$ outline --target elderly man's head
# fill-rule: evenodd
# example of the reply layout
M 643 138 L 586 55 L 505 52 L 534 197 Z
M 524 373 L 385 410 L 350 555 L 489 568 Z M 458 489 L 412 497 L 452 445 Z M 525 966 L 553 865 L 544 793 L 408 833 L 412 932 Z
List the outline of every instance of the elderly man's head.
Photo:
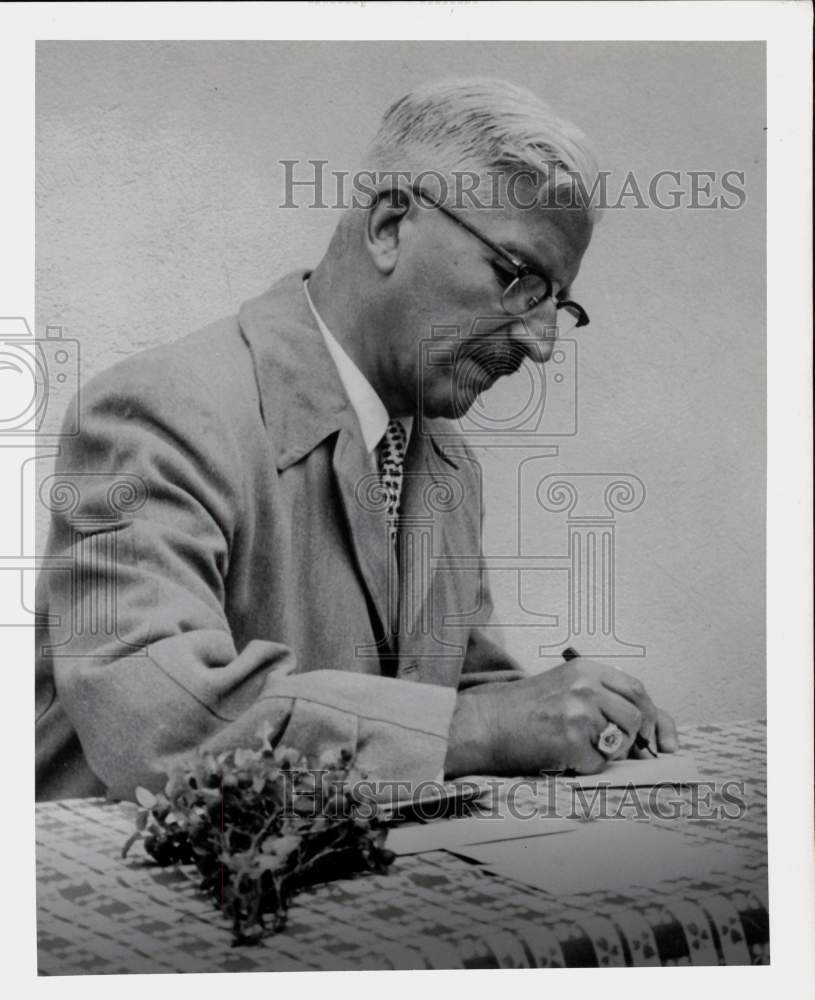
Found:
M 550 356 L 559 316 L 583 324 L 587 319 L 578 306 L 565 305 L 592 233 L 593 211 L 585 195 L 592 187 L 597 168 L 584 136 L 574 127 L 555 116 L 535 95 L 508 83 L 492 80 L 445 80 L 423 87 L 399 100 L 387 111 L 363 165 L 377 177 L 376 196 L 348 210 L 315 277 L 319 305 L 338 329 L 350 353 L 394 415 L 422 409 L 427 416 L 460 416 L 494 380 L 517 369 L 526 356 L 543 363 Z

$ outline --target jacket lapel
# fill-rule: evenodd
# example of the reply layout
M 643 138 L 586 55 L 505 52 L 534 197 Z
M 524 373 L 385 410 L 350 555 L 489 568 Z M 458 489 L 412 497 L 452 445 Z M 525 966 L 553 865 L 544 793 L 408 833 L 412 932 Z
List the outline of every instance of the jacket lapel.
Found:
M 240 328 L 253 356 L 262 415 L 280 472 L 302 459 L 331 436 L 336 435 L 332 464 L 359 574 L 368 594 L 373 619 L 378 617 L 379 635 L 390 636 L 390 580 L 398 580 L 400 611 L 399 671 L 411 672 L 412 679 L 426 679 L 439 683 L 439 656 L 457 657 L 436 634 L 441 623 L 432 621 L 431 611 L 442 618 L 446 609 L 433 606 L 433 585 L 439 561 L 450 546 L 457 547 L 459 539 L 445 538 L 453 530 L 460 530 L 466 492 L 473 487 L 459 452 L 449 454 L 434 441 L 433 426 L 449 434 L 449 422 L 416 419 L 406 457 L 400 507 L 402 544 L 399 566 L 389 542 L 384 498 L 379 487 L 379 479 L 365 447 L 357 419 L 304 294 L 303 280 L 309 272 L 299 271 L 284 277 L 264 294 L 245 303 L 240 312 Z M 384 660 L 394 662 L 396 644 L 383 637 L 374 649 Z
M 400 654 L 410 644 L 412 639 L 424 628 L 429 628 L 427 601 L 435 571 L 434 556 L 438 555 L 439 527 L 435 522 L 432 501 L 435 479 L 428 463 L 427 442 L 415 424 L 405 459 L 404 473 L 400 505 L 399 552 L 398 566 L 400 603 L 399 614 Z
M 357 566 L 383 633 L 388 634 L 388 552 L 387 524 L 377 477 L 364 444 L 359 424 L 305 296 L 302 280 L 309 274 L 301 271 L 284 277 L 266 293 L 246 303 L 240 310 L 240 327 L 253 355 L 263 417 L 280 472 L 304 458 L 326 439 L 337 433 L 332 462 Z M 385 642 L 381 649 L 386 654 L 395 651 Z
M 440 591 L 433 589 L 449 543 L 450 519 L 461 506 L 466 488 L 458 462 L 439 447 L 428 430 L 421 434 L 416 426 L 408 450 L 400 511 L 400 613 L 399 646 L 400 674 L 415 669 L 414 679 L 428 679 L 438 683 L 445 656 L 454 652 L 442 639 L 441 620 L 447 610 L 439 605 Z
M 240 329 L 252 353 L 263 419 L 276 454 L 277 467 L 282 471 L 309 453 L 329 435 L 342 427 L 354 428 L 358 426 L 335 366 L 306 300 L 302 281 L 309 272 L 298 272 L 284 277 L 265 293 L 244 303 L 239 312 Z
M 333 455 L 333 466 L 360 573 L 366 585 L 371 602 L 378 616 L 382 632 L 386 637 L 390 632 L 390 606 L 389 575 L 395 572 L 395 563 L 389 540 L 384 497 L 379 485 L 379 476 L 373 468 L 360 434 L 344 430 L 340 432 Z M 381 644 L 384 653 L 395 652 L 392 644 L 386 640 Z

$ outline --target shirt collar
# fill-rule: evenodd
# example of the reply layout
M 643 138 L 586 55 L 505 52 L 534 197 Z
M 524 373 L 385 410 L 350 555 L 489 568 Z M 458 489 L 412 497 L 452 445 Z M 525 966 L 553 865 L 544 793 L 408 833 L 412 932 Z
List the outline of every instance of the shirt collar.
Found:
M 374 451 L 385 433 L 389 419 L 389 414 L 379 396 L 354 362 L 331 333 L 314 305 L 308 290 L 308 281 L 304 280 L 303 286 L 308 304 L 339 374 L 340 379 L 358 419 L 365 445 L 370 454 Z M 412 427 L 412 417 L 400 418 L 409 440 Z

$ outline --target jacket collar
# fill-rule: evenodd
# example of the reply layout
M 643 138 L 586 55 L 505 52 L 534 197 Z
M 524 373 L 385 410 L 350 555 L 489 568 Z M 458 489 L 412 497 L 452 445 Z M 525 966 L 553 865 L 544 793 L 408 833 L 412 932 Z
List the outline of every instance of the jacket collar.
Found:
M 352 431 L 356 420 L 338 375 L 304 295 L 303 280 L 307 273 L 302 271 L 287 275 L 261 295 L 246 302 L 239 311 L 240 328 L 253 356 L 264 423 L 277 443 L 277 467 L 282 470 L 297 462 L 333 432 L 344 427 Z
M 247 301 L 240 309 L 239 320 L 242 333 L 253 357 L 264 423 L 277 443 L 277 468 L 283 470 L 301 459 L 335 431 L 346 429 L 352 435 L 361 439 L 359 424 L 305 295 L 302 282 L 310 272 L 302 270 L 287 274 L 263 294 Z M 434 450 L 451 467 L 458 468 L 457 462 L 444 451 L 431 432 L 427 435 Z M 424 419 L 422 423 L 425 430 L 442 423 L 449 429 L 447 422 Z

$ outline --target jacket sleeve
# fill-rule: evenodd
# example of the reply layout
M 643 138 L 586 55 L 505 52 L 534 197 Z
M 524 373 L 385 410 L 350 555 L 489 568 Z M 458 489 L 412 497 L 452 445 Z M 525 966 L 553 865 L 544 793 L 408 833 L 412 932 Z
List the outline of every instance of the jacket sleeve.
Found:
M 131 798 L 136 786 L 161 787 L 169 767 L 197 747 L 215 750 L 251 744 L 262 723 L 271 723 L 275 742 L 313 754 L 348 748 L 362 770 L 381 779 L 418 781 L 434 777 L 443 766 L 456 691 L 389 678 L 330 670 L 300 671 L 293 651 L 270 635 L 236 650 L 225 608 L 232 541 L 242 525 L 243 487 L 235 431 L 209 401 L 206 385 L 169 367 L 159 352 L 149 352 L 98 377 L 84 391 L 79 436 L 64 439 L 51 487 L 53 513 L 47 555 L 63 560 L 69 571 L 47 573 L 48 612 L 63 624 L 52 634 L 54 678 L 59 700 L 75 728 L 90 767 L 116 797 Z
M 475 693 L 485 684 L 518 680 L 530 676 L 502 647 L 487 637 L 482 629 L 473 629 L 469 639 L 466 656 L 459 683 L 459 692 Z

